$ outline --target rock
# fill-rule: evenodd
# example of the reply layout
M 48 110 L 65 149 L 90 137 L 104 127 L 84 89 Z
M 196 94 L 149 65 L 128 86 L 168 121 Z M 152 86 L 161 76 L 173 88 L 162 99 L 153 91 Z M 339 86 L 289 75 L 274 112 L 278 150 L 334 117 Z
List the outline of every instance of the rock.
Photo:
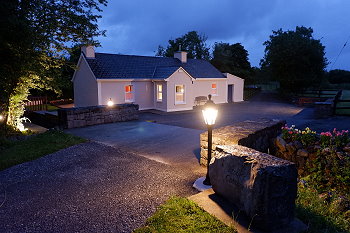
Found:
M 308 151 L 304 149 L 299 149 L 297 152 L 297 156 L 306 157 L 310 156 L 309 155 Z
M 297 148 L 293 145 L 295 144 L 291 142 L 291 143 L 286 144 L 286 148 L 287 150 L 290 154 L 294 154 L 297 150 Z
M 275 144 L 279 151 L 282 152 L 286 151 L 286 143 L 284 139 L 280 137 L 277 137 L 275 140 Z
M 297 141 L 296 141 L 293 143 L 295 148 L 298 149 L 299 149 L 303 148 L 303 144 L 301 142 Z
M 212 187 L 215 192 L 234 204 L 246 214 L 250 219 L 254 219 L 254 224 L 263 230 L 270 231 L 281 227 L 290 223 L 294 217 L 295 201 L 297 193 L 297 172 L 295 164 L 288 161 L 241 146 L 235 145 L 231 146 L 218 146 L 216 152 L 215 159 L 211 160 L 209 173 Z

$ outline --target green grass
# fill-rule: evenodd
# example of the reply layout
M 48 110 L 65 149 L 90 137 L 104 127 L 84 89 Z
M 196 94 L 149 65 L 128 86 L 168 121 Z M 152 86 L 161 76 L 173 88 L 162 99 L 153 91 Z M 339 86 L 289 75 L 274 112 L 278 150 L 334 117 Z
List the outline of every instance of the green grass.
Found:
M 334 204 L 325 202 L 319 195 L 315 189 L 299 186 L 298 189 L 298 197 L 296 203 L 296 214 L 298 218 L 308 225 L 307 233 L 325 233 L 350 232 L 350 211 L 345 212 L 341 212 Z
M 346 100 L 350 100 L 350 90 L 343 90 L 342 94 L 341 99 Z M 350 115 L 350 109 L 339 109 L 337 111 L 336 109 L 336 114 L 345 115 Z M 347 103 L 339 103 L 338 102 L 337 107 L 348 107 L 350 108 L 350 102 L 345 102 Z
M 218 232 L 222 233 L 229 232 L 238 232 L 233 228 L 229 227 L 217 219 L 206 212 L 196 204 L 192 201 L 185 198 L 171 197 L 165 204 L 161 205 L 153 216 L 148 219 L 145 226 L 141 228 L 135 230 L 134 233 L 166 232 Z
M 42 134 L 31 136 L 29 139 L 21 141 L 14 141 L 4 140 L 0 142 L 0 170 L 3 170 L 12 166 L 36 159 L 46 155 L 82 142 L 85 142 L 86 140 L 72 135 L 66 134 L 60 131 L 48 131 Z

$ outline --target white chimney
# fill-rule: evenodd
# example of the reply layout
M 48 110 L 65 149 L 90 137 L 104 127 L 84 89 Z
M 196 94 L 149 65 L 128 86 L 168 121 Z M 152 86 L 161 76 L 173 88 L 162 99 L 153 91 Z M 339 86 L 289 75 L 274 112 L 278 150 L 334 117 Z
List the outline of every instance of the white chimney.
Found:
M 94 46 L 90 45 L 86 46 L 81 47 L 81 51 L 83 52 L 87 59 L 88 58 L 95 58 L 95 55 Z
M 187 52 L 183 51 L 178 51 L 174 53 L 174 58 L 175 58 L 179 59 L 182 63 L 186 63 L 187 61 Z

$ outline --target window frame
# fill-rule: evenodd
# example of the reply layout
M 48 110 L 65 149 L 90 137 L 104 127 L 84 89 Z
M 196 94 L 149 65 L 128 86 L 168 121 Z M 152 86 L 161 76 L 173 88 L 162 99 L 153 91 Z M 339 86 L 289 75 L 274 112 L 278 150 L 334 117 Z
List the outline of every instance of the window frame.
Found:
M 130 84 L 126 85 L 124 87 L 124 98 L 126 103 L 130 103 L 134 102 L 134 85 Z M 126 91 L 126 87 L 127 87 L 129 86 L 131 87 L 131 91 L 129 92 Z M 131 99 L 127 99 L 127 94 L 131 94 L 132 98 Z
M 163 102 L 163 84 L 156 84 L 156 101 L 159 102 Z M 159 91 L 158 87 L 161 87 L 161 90 Z M 161 98 L 159 98 L 159 94 L 161 94 Z
M 217 82 L 212 82 L 211 85 L 211 95 L 214 96 L 218 96 L 218 87 Z M 215 86 L 215 88 L 213 88 L 213 83 Z M 214 95 L 214 89 L 216 93 Z
M 174 88 L 175 94 L 175 105 L 184 104 L 186 104 L 185 94 L 186 92 L 185 85 L 183 84 L 175 84 L 175 90 Z M 177 94 L 180 94 L 180 92 L 176 92 L 176 87 L 178 86 L 182 86 L 183 92 L 181 92 L 181 93 L 183 97 L 183 101 L 178 101 L 176 100 Z

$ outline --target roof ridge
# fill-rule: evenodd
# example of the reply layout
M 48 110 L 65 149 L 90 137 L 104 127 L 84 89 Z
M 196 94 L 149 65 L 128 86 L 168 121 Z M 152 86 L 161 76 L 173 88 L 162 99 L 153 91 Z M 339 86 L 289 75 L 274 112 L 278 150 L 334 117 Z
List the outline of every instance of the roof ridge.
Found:
M 140 55 L 124 54 L 117 54 L 109 53 L 105 53 L 97 52 L 99 53 L 94 53 L 97 54 L 111 55 L 120 56 L 139 57 L 155 58 L 160 59 L 165 59 L 163 58 L 172 59 L 176 59 L 178 58 L 170 57 L 166 57 L 152 56 Z

